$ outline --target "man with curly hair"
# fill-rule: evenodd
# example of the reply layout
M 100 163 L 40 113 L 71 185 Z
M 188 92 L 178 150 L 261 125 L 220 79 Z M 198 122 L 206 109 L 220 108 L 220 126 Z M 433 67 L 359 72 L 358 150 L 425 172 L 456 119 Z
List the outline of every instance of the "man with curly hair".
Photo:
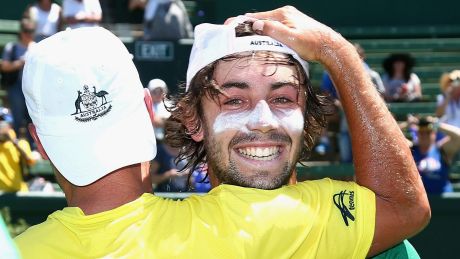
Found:
M 316 214 L 319 224 L 335 230 L 337 236 L 342 236 L 340 223 L 345 226 L 343 240 L 350 240 L 349 247 L 359 247 L 352 258 L 359 258 L 376 254 L 415 234 L 426 225 L 430 212 L 428 201 L 404 137 L 363 68 L 359 56 L 352 45 L 338 34 L 292 7 L 285 7 L 277 10 L 229 19 L 226 25 L 199 25 L 195 30 L 195 41 L 191 54 L 184 93 L 170 98 L 172 104 L 169 108 L 172 114 L 166 126 L 166 139 L 170 145 L 180 148 L 179 159 L 188 161 L 188 167 L 192 169 L 203 162 L 208 164 L 208 176 L 213 188 L 212 194 L 222 193 L 232 186 L 240 186 L 284 192 L 290 188 L 304 187 L 305 192 L 319 195 L 306 203 L 312 206 L 326 206 L 331 214 Z M 295 165 L 307 157 L 313 146 L 314 140 L 325 125 L 325 117 L 329 112 L 327 103 L 324 98 L 315 94 L 309 82 L 308 65 L 304 60 L 319 61 L 327 68 L 342 98 L 353 141 L 357 183 L 348 183 L 326 179 L 301 183 L 286 187 L 282 187 L 295 181 Z M 366 244 L 353 242 L 353 236 L 347 236 L 358 222 L 366 222 L 360 234 L 363 240 L 370 238 Z M 234 196 L 248 197 L 239 188 L 230 192 Z M 359 216 L 358 211 L 369 212 L 376 217 Z M 334 256 L 334 252 L 323 253 L 320 248 L 317 255 Z M 327 230 L 322 230 L 324 235 L 320 238 L 321 242 L 327 239 Z M 357 257 L 361 248 L 367 251 Z M 327 202 L 317 197 L 328 197 Z M 364 204 L 376 206 L 364 208 Z
M 42 155 L 50 160 L 70 206 L 50 215 L 46 221 L 29 229 L 15 239 L 23 258 L 70 258 L 291 258 L 362 258 L 377 254 L 421 230 L 429 219 L 430 209 L 420 178 L 404 138 L 369 79 L 353 46 L 335 32 L 291 7 L 286 7 L 266 13 L 247 14 L 252 24 L 237 20 L 226 25 L 203 24 L 197 27 L 188 73 L 187 90 L 183 97 L 176 99 L 166 137 L 175 147 L 180 147 L 180 158 L 189 161 L 189 168 L 207 161 L 209 176 L 214 187 L 208 195 L 191 197 L 180 201 L 164 199 L 150 193 L 148 170 L 155 149 L 150 98 L 142 90 L 139 77 L 126 47 L 110 32 L 98 27 L 83 28 L 61 32 L 40 42 L 26 58 L 24 85 L 27 106 L 34 124 L 29 127 Z M 328 68 L 341 96 L 349 121 L 355 151 L 357 183 L 326 179 L 285 185 L 295 180 L 293 173 L 297 162 L 308 153 L 324 123 L 326 105 L 322 98 L 315 96 L 308 82 L 308 64 L 303 60 L 318 60 Z M 234 32 L 242 27 L 244 37 L 236 37 Z M 268 36 L 251 35 L 250 28 Z

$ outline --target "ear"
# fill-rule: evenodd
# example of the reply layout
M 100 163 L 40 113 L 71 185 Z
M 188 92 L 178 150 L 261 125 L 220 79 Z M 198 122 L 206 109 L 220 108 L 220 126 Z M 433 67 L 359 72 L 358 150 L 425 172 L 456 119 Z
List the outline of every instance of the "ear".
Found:
M 189 136 L 196 142 L 201 142 L 203 139 L 204 138 L 203 127 L 204 126 L 200 125 L 199 130 L 199 131 Z M 184 125 L 186 128 L 187 132 L 193 132 L 196 127 L 195 125 L 199 124 L 201 124 L 201 120 L 197 119 L 199 120 L 193 121 L 186 121 L 185 120 Z
M 203 130 L 201 126 L 199 132 L 195 133 L 196 134 L 191 135 L 191 138 L 196 142 L 201 142 L 203 140 L 204 136 Z
M 151 98 L 150 91 L 146 88 L 144 88 L 144 101 L 151 120 L 153 125 L 154 118 L 153 103 Z
M 192 139 L 196 142 L 200 142 L 203 140 L 204 136 L 202 120 L 199 118 L 195 119 L 197 120 L 187 120 L 182 122 L 182 124 L 186 127 L 186 131 L 189 132 L 193 132 L 199 125 L 199 131 L 195 133 L 190 135 Z
M 49 160 L 49 157 L 48 157 L 46 152 L 43 147 L 37 134 L 35 125 L 31 123 L 28 124 L 28 129 L 30 134 L 34 141 L 37 145 L 37 148 L 39 152 L 43 158 L 44 159 Z

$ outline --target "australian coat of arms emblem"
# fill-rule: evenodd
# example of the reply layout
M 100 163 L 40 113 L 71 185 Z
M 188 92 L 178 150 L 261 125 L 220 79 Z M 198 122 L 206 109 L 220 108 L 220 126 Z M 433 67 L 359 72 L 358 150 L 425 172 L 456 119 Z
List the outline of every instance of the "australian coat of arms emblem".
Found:
M 83 92 L 79 90 L 77 92 L 78 95 L 75 101 L 75 106 L 76 112 L 70 115 L 74 115 L 76 120 L 82 122 L 86 122 L 94 120 L 107 114 L 112 108 L 112 106 L 106 97 L 109 93 L 103 90 L 97 91 L 95 86 L 92 87 L 94 91 L 90 91 L 88 86 L 84 84 L 83 88 Z

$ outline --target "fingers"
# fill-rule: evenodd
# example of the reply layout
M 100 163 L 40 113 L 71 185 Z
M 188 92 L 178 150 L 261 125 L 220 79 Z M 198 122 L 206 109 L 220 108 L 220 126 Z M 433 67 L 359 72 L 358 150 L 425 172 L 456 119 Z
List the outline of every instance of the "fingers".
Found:
M 232 21 L 236 19 L 236 17 L 231 17 L 227 19 L 226 20 L 224 23 L 226 25 L 230 24 Z
M 252 13 L 246 13 L 245 16 L 252 17 L 252 18 L 261 19 L 276 20 L 280 21 L 284 20 L 287 14 L 293 12 L 298 11 L 295 7 L 289 6 L 285 6 L 274 10 L 262 12 Z
M 298 43 L 297 38 L 296 31 L 289 27 L 277 21 L 265 20 L 258 20 L 253 23 L 253 30 L 260 34 L 268 36 L 279 41 L 283 43 L 292 49 L 297 49 L 298 46 L 296 46 Z
M 227 25 L 235 21 L 235 20 L 238 21 L 242 22 L 243 21 L 256 21 L 256 19 L 251 17 L 249 17 L 242 15 L 240 15 L 236 17 L 231 17 L 225 20 L 224 24 Z
M 290 28 L 283 24 L 277 21 L 265 20 L 258 20 L 253 23 L 253 30 L 261 34 L 272 37 L 273 38 L 282 42 L 294 37 L 294 33 Z M 288 45 L 289 45 L 289 42 L 283 42 Z

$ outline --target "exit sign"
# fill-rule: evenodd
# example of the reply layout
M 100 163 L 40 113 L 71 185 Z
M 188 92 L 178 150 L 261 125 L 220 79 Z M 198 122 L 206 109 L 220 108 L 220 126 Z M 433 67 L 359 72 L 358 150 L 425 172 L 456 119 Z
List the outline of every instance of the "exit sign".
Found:
M 173 42 L 161 41 L 137 41 L 135 44 L 135 60 L 156 61 L 172 61 L 174 58 L 174 46 Z

